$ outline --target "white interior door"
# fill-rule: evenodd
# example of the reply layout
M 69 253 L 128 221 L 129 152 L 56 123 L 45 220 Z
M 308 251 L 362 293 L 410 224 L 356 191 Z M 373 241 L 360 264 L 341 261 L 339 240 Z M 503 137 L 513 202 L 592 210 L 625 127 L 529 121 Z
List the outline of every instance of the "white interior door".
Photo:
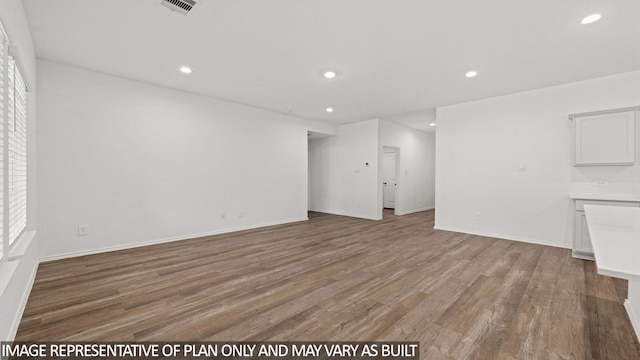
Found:
M 396 174 L 396 153 L 392 152 L 384 153 L 383 166 L 383 207 L 386 208 L 395 209 L 396 187 L 397 183 Z

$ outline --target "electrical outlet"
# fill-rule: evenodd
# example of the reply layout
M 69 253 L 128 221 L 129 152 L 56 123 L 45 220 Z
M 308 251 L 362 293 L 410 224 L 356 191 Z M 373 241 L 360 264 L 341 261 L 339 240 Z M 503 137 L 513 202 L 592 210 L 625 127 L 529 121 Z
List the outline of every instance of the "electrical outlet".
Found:
M 89 234 L 89 226 L 87 225 L 79 225 L 78 228 L 78 236 L 85 236 Z
M 523 172 L 526 171 L 526 164 L 523 162 L 519 164 L 518 169 L 519 172 Z
M 240 209 L 238 213 L 238 217 L 240 218 L 244 217 L 244 210 L 242 209 Z

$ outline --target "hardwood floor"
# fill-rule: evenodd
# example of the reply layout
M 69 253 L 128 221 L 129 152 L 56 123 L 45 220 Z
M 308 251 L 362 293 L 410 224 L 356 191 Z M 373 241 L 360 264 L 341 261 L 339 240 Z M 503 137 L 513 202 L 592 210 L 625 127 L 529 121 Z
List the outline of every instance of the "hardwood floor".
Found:
M 17 336 L 17 341 L 196 340 L 240 341 L 245 340 L 420 340 L 423 359 L 640 359 L 640 349 L 622 304 L 626 296 L 626 281 L 597 275 L 593 262 L 570 258 L 570 250 L 457 233 L 433 230 L 433 210 L 399 217 L 386 210 L 384 220 L 377 222 L 310 212 L 310 221 L 51 262 L 41 264 Z

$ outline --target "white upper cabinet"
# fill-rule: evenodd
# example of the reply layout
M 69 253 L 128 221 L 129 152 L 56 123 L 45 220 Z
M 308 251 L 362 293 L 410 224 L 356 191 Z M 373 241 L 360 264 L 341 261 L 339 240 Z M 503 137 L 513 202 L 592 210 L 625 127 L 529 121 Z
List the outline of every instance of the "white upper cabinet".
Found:
M 616 165 L 634 165 L 636 156 L 636 119 L 637 113 L 636 109 L 624 109 L 628 111 L 616 111 L 571 115 L 570 117 L 573 121 L 573 153 L 574 157 L 573 162 L 575 166 Z

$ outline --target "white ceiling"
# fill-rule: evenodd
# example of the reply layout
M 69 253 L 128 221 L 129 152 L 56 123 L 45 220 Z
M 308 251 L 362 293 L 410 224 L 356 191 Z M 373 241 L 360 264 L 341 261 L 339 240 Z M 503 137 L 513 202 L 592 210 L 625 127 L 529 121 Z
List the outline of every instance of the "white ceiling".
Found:
M 428 131 L 435 107 L 640 69 L 640 0 L 538 0 L 532 1 L 484 0 L 197 0 L 197 6 L 185 17 L 159 5 L 160 0 L 23 0 L 38 57 L 138 80 L 308 118 L 343 123 L 379 118 L 394 120 Z M 604 16 L 592 25 L 579 25 L 583 17 L 596 11 Z M 336 71 L 339 75 L 330 81 L 321 76 L 327 68 Z M 191 66 L 194 74 L 182 75 L 177 69 L 184 65 Z M 468 79 L 463 75 L 469 70 L 478 70 L 477 78 Z M 336 110 L 330 114 L 324 112 L 328 105 Z

